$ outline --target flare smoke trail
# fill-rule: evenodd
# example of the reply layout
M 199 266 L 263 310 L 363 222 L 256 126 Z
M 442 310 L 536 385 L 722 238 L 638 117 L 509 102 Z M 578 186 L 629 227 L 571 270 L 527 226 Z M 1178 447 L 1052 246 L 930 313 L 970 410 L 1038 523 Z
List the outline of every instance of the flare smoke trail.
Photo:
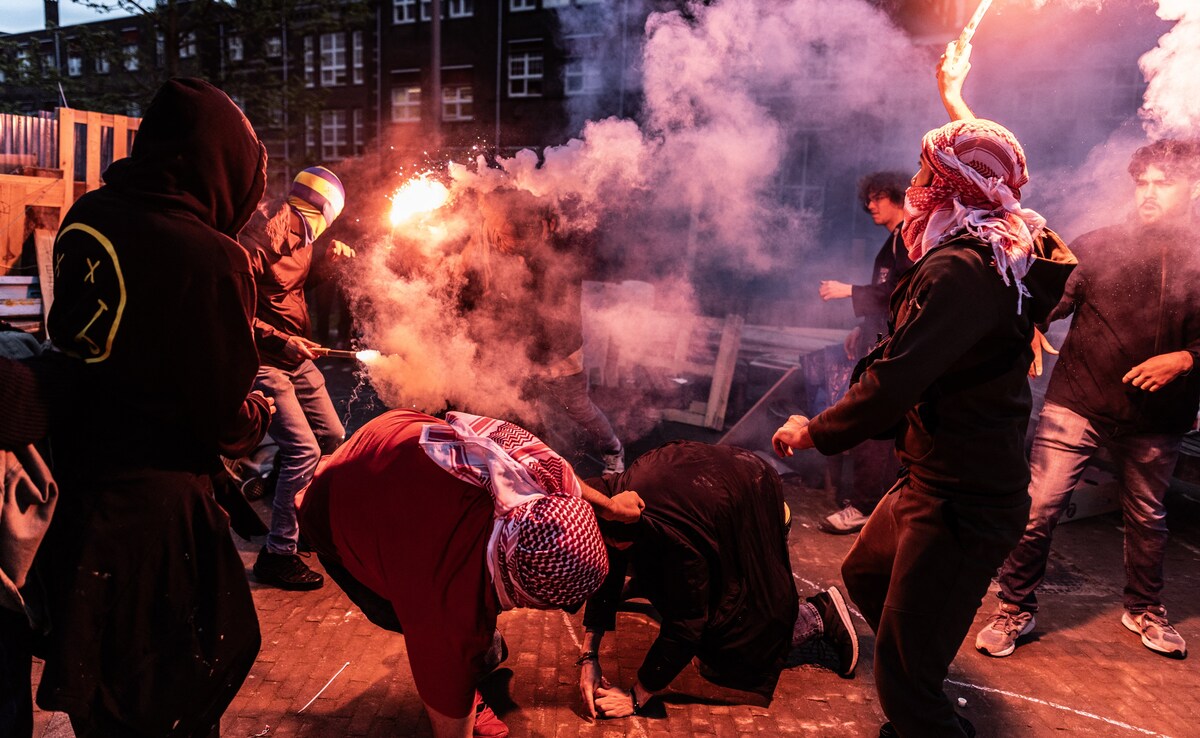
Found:
M 477 256 L 480 202 L 496 191 L 523 193 L 557 214 L 560 231 L 589 245 L 605 262 L 623 265 L 624 273 L 654 283 L 653 309 L 687 316 L 697 312 L 693 283 L 707 275 L 756 274 L 786 265 L 814 244 L 817 234 L 816 211 L 802 183 L 780 201 L 780 181 L 798 164 L 853 171 L 864 167 L 860 135 L 887 142 L 868 153 L 893 167 L 916 157 L 912 143 L 937 115 L 936 99 L 926 95 L 915 105 L 907 90 L 930 86 L 929 61 L 882 12 L 863 0 L 800 0 L 767 4 L 749 0 L 729 0 L 648 16 L 642 49 L 627 53 L 628 65 L 609 78 L 641 69 L 642 106 L 637 120 L 613 118 L 585 122 L 577 139 L 545 151 L 542 165 L 532 151 L 500 159 L 492 169 L 477 161 L 449 166 L 450 203 L 424 224 L 402 226 L 364 260 L 350 290 L 368 344 L 386 355 L 370 367 L 371 378 L 386 403 L 435 410 L 450 404 L 492 414 L 526 416 L 530 409 L 521 392 L 524 379 L 539 370 L 527 343 L 495 323 L 499 317 L 463 311 L 460 296 L 468 286 L 466 262 Z M 631 310 L 645 309 L 646 291 L 634 287 L 602 314 L 613 318 L 625 352 L 661 350 L 660 336 L 637 334 L 649 321 L 630 321 Z M 530 275 L 510 272 L 502 286 L 516 304 L 546 301 L 547 295 L 521 295 Z M 627 15 L 583 8 L 564 23 L 572 33 L 571 23 L 613 24 Z M 928 110 L 925 120 L 895 121 L 895 110 Z M 488 335 L 509 336 L 499 346 Z M 563 256 L 541 254 L 543 262 Z

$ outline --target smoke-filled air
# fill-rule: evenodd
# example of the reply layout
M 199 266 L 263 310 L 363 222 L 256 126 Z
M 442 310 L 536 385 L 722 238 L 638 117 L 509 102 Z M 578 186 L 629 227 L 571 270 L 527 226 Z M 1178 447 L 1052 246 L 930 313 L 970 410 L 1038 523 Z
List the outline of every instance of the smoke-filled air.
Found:
M 948 39 L 904 32 L 874 4 L 859 0 L 722 0 L 648 15 L 640 47 L 620 50 L 594 43 L 575 52 L 608 55 L 608 82 L 635 77 L 639 105 L 622 103 L 627 117 L 589 120 L 586 103 L 573 100 L 578 133 L 562 146 L 486 161 L 482 157 L 433 167 L 428 179 L 446 189 L 416 206 L 411 192 L 398 192 L 411 174 L 398 175 L 368 202 L 351 202 L 363 220 L 378 211 L 377 235 L 362 247 L 348 290 L 364 344 L 384 354 L 366 369 L 384 403 L 438 411 L 449 406 L 502 417 L 531 418 L 529 382 L 556 373 L 572 339 L 570 312 L 578 309 L 579 279 L 599 273 L 625 287 L 586 292 L 589 332 L 618 337 L 622 356 L 659 350 L 671 328 L 651 321 L 648 310 L 682 316 L 699 314 L 706 295 L 752 281 L 781 285 L 777 298 L 795 302 L 787 325 L 836 326 L 849 321 L 817 307 L 816 279 L 854 277 L 862 263 L 847 263 L 853 239 L 872 244 L 887 235 L 866 220 L 852 190 L 857 177 L 874 170 L 915 168 L 921 134 L 945 122 L 934 79 L 935 64 Z M 1160 0 L 1158 14 L 1135 0 L 998 0 L 977 34 L 967 98 L 979 114 L 1010 126 L 1026 145 L 1033 180 L 1024 198 L 1069 236 L 1116 219 L 1128 207 L 1130 186 L 1123 167 L 1130 151 L 1149 137 L 1195 131 L 1200 113 L 1195 69 L 1200 68 L 1200 7 L 1192 0 Z M 563 12 L 564 45 L 577 36 L 609 38 L 623 17 L 614 12 Z M 1077 114 L 1107 95 L 1115 111 L 1130 94 L 1134 110 L 1147 80 L 1142 120 Z M 612 418 L 622 436 L 638 432 L 636 417 Z

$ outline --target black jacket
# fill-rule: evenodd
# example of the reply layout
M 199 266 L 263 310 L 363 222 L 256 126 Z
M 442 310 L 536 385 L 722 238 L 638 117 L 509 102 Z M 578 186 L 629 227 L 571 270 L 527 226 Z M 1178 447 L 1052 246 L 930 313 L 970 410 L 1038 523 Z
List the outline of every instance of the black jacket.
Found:
M 915 479 L 934 489 L 989 495 L 1023 494 L 1030 478 L 1023 445 L 1032 400 L 1026 375 L 1032 359 L 1031 339 L 1034 326 L 1044 320 L 1059 300 L 1074 260 L 1066 246 L 1048 230 L 1040 245 L 1040 256 L 1024 281 L 1033 296 L 1025 298 L 1022 311 L 1017 313 L 1018 296 L 1016 286 L 1005 285 L 993 264 L 990 248 L 974 237 L 963 234 L 930 252 L 902 278 L 893 295 L 891 311 L 892 334 L 881 359 L 873 363 L 843 399 L 811 420 L 810 432 L 818 450 L 827 455 L 842 452 L 899 424 L 896 446 L 901 462 Z
M 81 197 L 65 216 L 54 249 L 54 301 L 47 323 L 55 347 L 82 362 L 80 401 L 74 420 L 53 433 L 77 452 L 80 463 L 118 466 L 123 463 L 170 468 L 205 469 L 214 462 L 223 440 L 235 445 L 260 432 L 266 420 L 265 406 L 246 402 L 258 364 L 251 328 L 254 288 L 248 260 L 234 238 L 254 210 L 264 190 L 266 153 L 247 120 L 220 90 L 198 80 L 173 80 L 163 87 L 147 111 L 129 157 L 113 163 L 104 173 L 105 186 Z
M 287 358 L 283 350 L 290 336 L 309 338 L 311 334 L 310 318 L 304 291 L 313 266 L 313 245 L 301 240 L 294 249 L 287 245 L 290 209 L 286 203 L 263 204 L 253 214 L 238 238 L 250 257 L 256 283 L 257 299 L 254 322 L 254 332 L 262 365 L 292 370 L 303 362 Z
M 587 605 L 583 622 L 588 629 L 613 630 L 628 560 L 640 589 L 662 616 L 660 631 L 637 674 L 642 685 L 653 692 L 665 688 L 695 655 L 715 673 L 710 678 L 726 686 L 771 694 L 788 651 L 799 606 L 784 536 L 781 484 L 777 473 L 751 451 L 679 440 L 646 453 L 621 474 L 590 482 L 610 496 L 625 490 L 636 490 L 646 503 L 640 522 L 631 526 L 605 525 L 633 538 L 633 545 L 625 553 L 610 548 L 610 576 Z
M 883 336 L 887 334 L 887 321 L 890 305 L 891 296 L 899 280 L 912 266 L 901 234 L 903 224 L 894 229 L 875 257 L 870 284 L 852 286 L 851 300 L 854 314 L 862 319 L 859 340 L 855 356 L 863 356 Z
M 1074 317 L 1047 389 L 1047 400 L 1066 407 L 1091 420 L 1117 424 L 1130 431 L 1181 434 L 1192 428 L 1200 401 L 1200 371 L 1195 370 L 1151 394 L 1121 382 L 1127 371 L 1154 355 L 1185 350 L 1200 364 L 1200 259 L 1197 255 L 1195 230 L 1152 228 L 1125 225 L 1100 229 L 1081 236 L 1070 246 L 1081 262 L 1068 282 L 1065 296 L 1050 318 Z

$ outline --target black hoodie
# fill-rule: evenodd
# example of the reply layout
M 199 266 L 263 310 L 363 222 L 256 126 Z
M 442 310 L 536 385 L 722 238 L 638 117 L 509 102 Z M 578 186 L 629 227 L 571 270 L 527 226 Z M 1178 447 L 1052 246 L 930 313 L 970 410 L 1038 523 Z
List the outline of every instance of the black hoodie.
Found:
M 1195 231 L 1190 229 L 1128 225 L 1103 228 L 1083 235 L 1070 246 L 1081 262 L 1067 284 L 1067 292 L 1050 320 L 1073 316 L 1071 327 L 1048 385 L 1046 398 L 1092 420 L 1116 425 L 1133 432 L 1181 434 L 1193 427 L 1200 398 L 1200 371 L 1195 370 L 1152 393 L 1121 382 L 1127 371 L 1153 356 L 1178 351 L 1187 351 L 1200 362 L 1200 257 L 1197 253 Z
M 842 400 L 812 419 L 809 429 L 817 449 L 826 454 L 839 453 L 900 424 L 896 442 L 899 458 L 915 480 L 932 489 L 984 495 L 1024 494 L 1030 477 L 1023 444 L 1032 402 L 1027 376 L 1032 357 L 1031 341 L 1034 325 L 1044 321 L 1059 300 L 1075 259 L 1058 237 L 1048 231 L 1039 245 L 1039 257 L 1024 280 L 1031 293 L 1018 314 L 1016 287 L 1003 282 L 994 265 L 989 246 L 964 233 L 928 254 L 901 279 L 893 295 L 891 309 L 892 334 L 882 357 L 872 364 Z
M 47 325 L 56 348 L 83 361 L 78 413 L 61 434 L 71 460 L 93 466 L 139 465 L 199 470 L 212 463 L 223 439 L 235 445 L 258 432 L 266 408 L 245 402 L 258 365 L 251 327 L 254 287 L 247 257 L 233 238 L 247 221 L 265 189 L 266 152 L 244 115 L 222 91 L 198 79 L 175 79 L 163 86 L 146 112 L 129 157 L 113 163 L 104 174 L 105 186 L 78 199 L 63 221 L 54 250 L 54 301 Z

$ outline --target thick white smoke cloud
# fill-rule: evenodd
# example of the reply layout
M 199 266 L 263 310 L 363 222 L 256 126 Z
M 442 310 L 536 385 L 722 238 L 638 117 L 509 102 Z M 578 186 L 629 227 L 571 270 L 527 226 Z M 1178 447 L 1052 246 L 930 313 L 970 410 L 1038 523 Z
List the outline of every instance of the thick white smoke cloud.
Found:
M 479 199 L 496 190 L 522 192 L 536 207 L 555 211 L 560 232 L 598 251 L 601 260 L 622 265 L 618 273 L 655 284 L 654 310 L 689 315 L 698 311 L 693 280 L 714 274 L 755 274 L 786 265 L 810 248 L 816 236 L 815 222 L 800 197 L 781 198 L 780 189 L 798 142 L 825 166 L 858 171 L 867 157 L 862 138 L 892 166 L 915 159 L 917 136 L 938 119 L 933 96 L 914 103 L 908 92 L 917 86 L 933 89 L 928 61 L 880 10 L 863 0 L 796 0 L 769 4 L 748 0 L 728 0 L 708 6 L 689 4 L 687 11 L 650 14 L 643 45 L 611 81 L 640 67 L 643 107 L 638 120 L 613 118 L 586 122 L 575 140 L 545 151 L 541 165 L 533 152 L 521 152 L 491 168 L 478 161 L 449 166 L 450 203 L 423 224 L 407 224 L 380 239 L 349 285 L 365 344 L 386 354 L 368 370 L 385 403 L 437 410 L 450 404 L 492 414 L 527 416 L 533 411 L 523 391 L 527 378 L 544 369 L 521 334 L 490 323 L 498 317 L 464 310 L 462 296 L 481 225 Z M 646 304 L 616 305 L 603 312 L 626 355 L 658 345 L 629 318 Z M 609 27 L 629 16 L 586 9 L 563 22 L 573 34 L 593 39 L 584 22 Z M 527 293 L 531 275 L 515 273 L 502 286 L 513 304 L 544 304 L 554 296 Z M 926 121 L 895 123 L 895 110 L 927 109 Z M 543 253 L 510 259 L 519 265 L 572 257 Z
M 1164 20 L 1177 22 L 1172 30 L 1163 36 L 1156 47 L 1141 57 L 1140 65 L 1148 83 L 1143 110 L 1143 117 L 1147 131 L 1153 138 L 1170 137 L 1195 137 L 1200 131 L 1200 23 L 1200 3 L 1195 0 L 1159 0 L 1158 16 Z
M 610 277 L 654 283 L 655 310 L 695 315 L 701 298 L 746 275 L 796 271 L 816 253 L 819 240 L 851 225 L 882 240 L 861 214 L 844 207 L 846 223 L 823 223 L 816 217 L 824 204 L 811 193 L 852 199 L 852 182 L 867 171 L 914 168 L 920 135 L 946 121 L 936 96 L 932 69 L 943 39 L 912 40 L 867 0 L 726 0 L 648 16 L 641 45 L 624 44 L 619 29 L 637 15 L 636 0 L 562 9 L 563 39 L 575 57 L 603 61 L 605 91 L 568 99 L 580 121 L 578 137 L 537 157 L 530 151 L 494 163 L 462 162 L 447 168 L 451 202 L 427 222 L 382 235 L 350 285 L 365 343 L 389 355 L 370 368 L 370 376 L 386 403 L 438 410 L 449 404 L 479 412 L 527 418 L 533 410 L 523 390 L 527 378 L 542 370 L 529 337 L 505 328 L 501 317 L 464 311 L 462 298 L 472 241 L 481 230 L 480 193 L 515 191 L 556 217 L 558 229 L 608 265 Z M 1196 129 L 1200 103 L 1194 70 L 1200 68 L 1197 5 L 1193 0 L 1161 0 L 1158 25 L 1144 6 L 1111 0 L 1053 0 L 1016 3 L 999 0 L 980 29 L 968 97 L 978 113 L 1010 126 L 1027 146 L 1033 177 L 1025 203 L 1044 212 L 1067 237 L 1118 220 L 1127 211 L 1130 189 L 1124 163 L 1145 135 L 1127 119 L 1137 107 L 1138 57 L 1150 84 L 1144 107 L 1154 134 Z M 610 304 L 603 314 L 627 354 L 656 345 L 633 317 L 645 303 Z M 520 272 L 523 263 L 574 259 L 544 252 L 516 261 L 503 286 L 515 303 L 554 303 L 553 296 L 525 293 L 531 276 Z M 795 324 L 817 324 L 815 285 L 797 280 Z M 627 116 L 588 121 L 594 101 L 617 110 L 619 98 Z M 849 264 L 806 278 L 849 278 Z M 637 423 L 619 421 L 621 434 Z M 645 296 L 643 289 L 615 293 Z

